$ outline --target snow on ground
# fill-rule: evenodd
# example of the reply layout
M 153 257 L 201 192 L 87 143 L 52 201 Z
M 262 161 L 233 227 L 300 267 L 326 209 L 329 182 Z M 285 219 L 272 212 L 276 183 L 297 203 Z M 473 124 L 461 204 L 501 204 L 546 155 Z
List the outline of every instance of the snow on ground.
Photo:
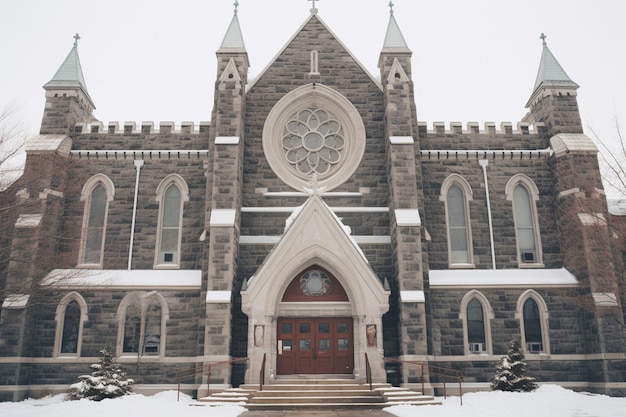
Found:
M 544 385 L 532 393 L 483 392 L 466 394 L 463 398 L 463 406 L 461 406 L 458 397 L 448 397 L 441 406 L 394 406 L 385 410 L 399 417 L 504 417 L 543 417 L 626 417 L 626 398 L 619 398 L 574 392 L 552 385 Z M 17 403 L 8 402 L 0 403 L 0 417 L 26 417 L 113 416 L 122 415 L 127 416 L 174 417 L 235 417 L 246 410 L 238 406 L 213 407 L 210 411 L 206 408 L 188 406 L 194 402 L 189 396 L 181 395 L 181 401 L 177 402 L 177 393 L 173 390 L 152 396 L 131 395 L 116 399 L 95 402 L 87 400 L 73 401 L 64 401 L 62 395 L 35 400 L 28 400 Z

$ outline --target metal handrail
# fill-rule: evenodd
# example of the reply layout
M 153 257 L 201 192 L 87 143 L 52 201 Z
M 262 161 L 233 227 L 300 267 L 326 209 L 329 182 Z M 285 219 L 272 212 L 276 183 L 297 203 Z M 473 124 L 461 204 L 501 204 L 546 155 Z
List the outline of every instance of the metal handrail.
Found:
M 262 391 L 265 379 L 266 358 L 266 353 L 264 353 L 262 361 L 261 368 L 259 374 L 259 391 Z
M 370 387 L 370 392 L 373 388 L 372 387 L 372 374 L 371 367 L 368 356 L 367 352 L 365 352 L 365 356 L 366 374 L 366 383 L 368 383 Z
M 215 362 L 203 365 L 201 369 L 196 368 L 198 367 L 191 368 L 187 368 L 176 372 L 177 385 L 178 387 L 177 402 L 180 398 L 180 394 L 181 380 L 188 378 L 206 374 L 207 376 L 207 397 L 210 393 L 210 383 L 211 369 L 217 367 L 239 363 L 248 361 L 250 359 L 247 357 L 243 358 L 239 358 L 227 361 Z
M 463 405 L 463 394 L 462 383 L 464 375 L 462 370 L 448 368 L 412 361 L 408 361 L 385 357 L 382 359 L 386 362 L 405 363 L 405 364 L 419 366 L 421 369 L 421 378 L 422 392 L 424 392 L 425 386 L 425 369 L 431 375 L 437 376 L 443 379 L 444 398 L 447 398 L 447 394 L 446 381 L 448 377 L 457 381 L 459 385 L 460 401 L 461 405 Z

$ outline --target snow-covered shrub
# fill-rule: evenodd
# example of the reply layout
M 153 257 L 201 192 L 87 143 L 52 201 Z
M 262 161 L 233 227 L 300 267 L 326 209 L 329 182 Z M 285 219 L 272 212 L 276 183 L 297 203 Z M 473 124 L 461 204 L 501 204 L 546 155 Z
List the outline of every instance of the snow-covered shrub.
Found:
M 92 370 L 91 375 L 82 375 L 78 377 L 79 382 L 71 385 L 68 394 L 68 398 L 74 400 L 85 398 L 95 401 L 100 401 L 107 398 L 114 398 L 126 395 L 132 393 L 132 388 L 134 383 L 133 379 L 128 378 L 125 372 L 120 365 L 115 362 L 109 346 L 100 351 L 101 357 L 99 362 L 90 366 Z
M 493 390 L 524 392 L 528 392 L 536 389 L 535 378 L 529 377 L 525 375 L 527 365 L 524 361 L 524 355 L 522 349 L 517 341 L 512 341 L 507 352 L 507 356 L 502 357 L 496 368 L 496 373 L 491 383 Z

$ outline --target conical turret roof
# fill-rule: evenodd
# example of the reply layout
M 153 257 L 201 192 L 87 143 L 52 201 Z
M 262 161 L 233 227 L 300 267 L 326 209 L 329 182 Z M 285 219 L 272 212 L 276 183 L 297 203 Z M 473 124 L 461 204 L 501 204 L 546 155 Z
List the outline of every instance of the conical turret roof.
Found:
M 543 41 L 543 49 L 535 84 L 533 90 L 533 96 L 540 88 L 547 87 L 567 88 L 567 87 L 575 89 L 579 87 L 567 74 L 563 68 L 549 49 L 545 40 L 546 36 L 542 34 L 541 38 Z
M 383 52 L 411 52 L 408 46 L 396 20 L 393 13 L 393 9 L 391 9 L 389 22 L 388 25 L 383 46 Z
M 246 50 L 237 14 L 236 10 L 234 15 L 227 30 L 226 34 L 218 51 L 219 52 L 246 52 Z
M 51 80 L 43 86 L 44 89 L 67 88 L 80 88 L 90 101 L 94 104 L 89 95 L 86 84 L 81 65 L 77 47 L 77 42 L 80 37 L 76 34 L 74 44 L 70 52 Z

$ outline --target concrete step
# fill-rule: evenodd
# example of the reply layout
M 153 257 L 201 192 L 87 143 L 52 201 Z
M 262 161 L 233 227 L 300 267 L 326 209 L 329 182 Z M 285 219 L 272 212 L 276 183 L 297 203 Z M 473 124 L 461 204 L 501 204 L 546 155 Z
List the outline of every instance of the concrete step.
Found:
M 252 411 L 307 410 L 380 409 L 392 405 L 406 404 L 415 405 L 442 404 L 431 396 L 427 396 L 422 393 L 403 388 L 394 387 L 387 383 L 372 384 L 372 390 L 369 384 L 362 384 L 355 382 L 353 378 L 338 379 L 334 378 L 321 379 L 303 378 L 281 378 L 263 386 L 263 391 L 258 391 L 258 385 L 243 385 L 238 388 L 230 389 L 198 400 L 197 405 L 240 404 Z

